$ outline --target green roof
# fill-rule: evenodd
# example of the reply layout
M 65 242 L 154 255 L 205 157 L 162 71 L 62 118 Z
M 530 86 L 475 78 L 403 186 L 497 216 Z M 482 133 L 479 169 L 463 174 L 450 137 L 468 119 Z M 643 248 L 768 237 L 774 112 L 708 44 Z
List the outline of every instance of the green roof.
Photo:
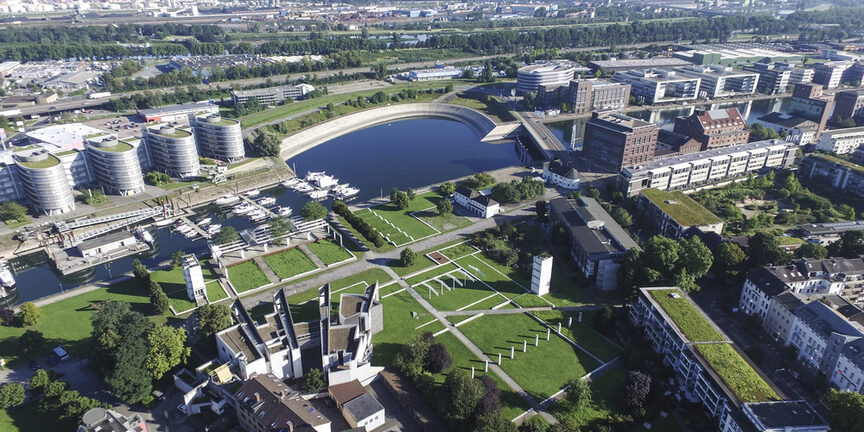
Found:
M 231 119 L 223 118 L 221 120 L 217 122 L 203 121 L 204 123 L 211 124 L 226 126 L 229 126 L 234 125 L 239 123 L 239 121 Z
M 737 396 L 740 401 L 745 403 L 754 402 L 763 402 L 781 400 L 780 396 L 772 388 L 738 352 L 730 343 L 695 344 L 696 349 L 720 377 L 729 389 Z
M 680 225 L 685 227 L 692 226 L 701 226 L 723 222 L 720 218 L 709 211 L 704 207 L 685 194 L 679 191 L 664 191 L 656 189 L 644 189 L 639 192 L 676 222 Z
M 842 165 L 860 174 L 864 175 L 864 168 L 860 165 L 854 163 L 831 155 L 823 153 L 815 153 L 807 156 L 810 157 L 823 160 L 823 161 L 835 163 Z
M 122 141 L 117 141 L 117 145 L 109 147 L 103 147 L 95 146 L 95 148 L 101 151 L 110 152 L 123 152 L 128 151 L 134 149 L 131 145 L 127 143 Z
M 161 129 L 158 129 L 154 132 L 159 135 L 174 138 L 182 138 L 187 137 L 193 135 L 188 131 L 180 129 L 176 129 L 175 128 L 174 133 L 168 134 L 163 133 Z
M 21 147 L 16 147 L 14 148 L 14 152 L 20 152 L 30 150 L 34 150 L 40 148 L 36 145 L 31 145 L 27 146 Z
M 39 169 L 52 167 L 56 165 L 60 164 L 60 160 L 56 157 L 52 155 L 48 155 L 47 159 L 36 161 L 26 161 L 16 160 L 19 164 L 27 168 Z
M 691 302 L 687 296 L 677 289 L 654 289 L 647 291 L 651 296 L 666 313 L 673 322 L 689 341 L 696 342 L 721 341 L 725 340 L 722 336 L 700 311 Z M 678 298 L 671 297 L 671 293 L 678 293 Z
M 74 149 L 70 149 L 72 150 L 67 150 L 57 153 L 55 153 L 55 156 L 59 157 L 64 156 L 75 153 L 78 151 Z

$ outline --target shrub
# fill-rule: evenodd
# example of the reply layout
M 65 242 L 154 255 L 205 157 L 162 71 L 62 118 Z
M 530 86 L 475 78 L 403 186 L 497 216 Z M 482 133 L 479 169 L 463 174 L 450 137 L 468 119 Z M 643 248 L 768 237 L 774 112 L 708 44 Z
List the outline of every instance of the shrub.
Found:
M 369 241 L 372 242 L 375 247 L 380 247 L 384 245 L 385 241 L 381 234 L 366 222 L 354 214 L 347 206 L 344 202 L 336 200 L 334 203 L 332 208 L 334 212 L 345 219 L 347 223 L 355 229 L 365 238 Z

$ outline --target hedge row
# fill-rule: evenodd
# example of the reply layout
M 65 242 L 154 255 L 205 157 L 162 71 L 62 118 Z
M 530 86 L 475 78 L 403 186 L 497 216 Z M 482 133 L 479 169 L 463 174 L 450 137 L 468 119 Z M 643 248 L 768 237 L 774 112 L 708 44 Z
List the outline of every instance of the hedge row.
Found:
M 336 200 L 333 205 L 332 210 L 345 219 L 349 224 L 369 241 L 373 243 L 375 247 L 381 247 L 385 244 L 385 240 L 379 232 L 359 217 L 354 214 L 343 201 Z

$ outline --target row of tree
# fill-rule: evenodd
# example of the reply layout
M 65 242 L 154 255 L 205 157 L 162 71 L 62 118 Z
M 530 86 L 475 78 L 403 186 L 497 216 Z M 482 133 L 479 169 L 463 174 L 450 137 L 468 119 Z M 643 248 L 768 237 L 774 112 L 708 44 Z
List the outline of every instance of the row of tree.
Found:
M 545 193 L 545 186 L 544 182 L 536 180 L 529 176 L 525 176 L 521 181 L 513 180 L 508 183 L 500 183 L 495 185 L 492 189 L 492 198 L 501 203 L 515 203 L 541 196 Z
M 333 203 L 332 210 L 340 216 L 356 230 L 376 247 L 382 247 L 386 241 L 380 233 L 365 221 L 352 212 L 343 201 L 338 200 Z

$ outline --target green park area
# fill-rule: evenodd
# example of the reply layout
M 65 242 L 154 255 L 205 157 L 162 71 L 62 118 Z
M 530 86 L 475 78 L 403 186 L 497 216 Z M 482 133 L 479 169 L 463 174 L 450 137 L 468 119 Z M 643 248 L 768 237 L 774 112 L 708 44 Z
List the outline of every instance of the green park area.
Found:
M 263 258 L 265 262 L 276 274 L 280 280 L 284 280 L 317 269 L 317 267 L 307 255 L 303 251 L 298 248 L 294 248 L 268 255 Z
M 463 106 L 479 111 L 498 123 L 514 122 L 516 119 L 506 102 L 500 102 L 497 98 L 483 94 L 475 93 L 459 93 L 445 100 L 445 103 Z
M 396 294 L 385 297 L 381 300 L 384 311 L 384 330 L 374 336 L 375 349 L 373 355 L 373 364 L 381 366 L 391 366 L 396 355 L 407 342 L 414 336 L 423 332 L 435 332 L 440 330 L 444 327 L 439 321 L 423 326 L 425 324 L 436 319 L 427 311 L 405 290 Z
M 254 289 L 270 283 L 267 277 L 254 261 L 250 260 L 227 268 L 228 276 L 229 280 L 239 294 L 240 293 Z
M 582 347 L 605 363 L 611 361 L 622 354 L 623 350 L 619 345 L 606 338 L 584 323 L 578 321 L 579 313 L 570 313 L 559 310 L 552 310 L 548 311 L 538 311 L 533 314 L 555 328 L 561 323 L 561 331 L 563 335 Z
M 410 266 L 402 266 L 397 260 L 393 261 L 389 264 L 395 273 L 396 273 L 400 276 L 404 276 L 410 274 L 426 269 L 435 265 L 435 262 L 428 258 L 426 255 L 446 248 L 453 245 L 463 243 L 463 240 L 456 240 L 436 247 L 421 251 L 415 251 L 417 256 L 416 260 Z
M 337 263 L 350 259 L 352 256 L 348 251 L 333 240 L 328 239 L 309 243 L 308 245 L 309 249 L 327 265 L 331 265 Z
M 600 366 L 599 362 L 553 333 L 546 342 L 546 328 L 526 314 L 509 314 L 507 315 L 486 315 L 463 324 L 458 328 L 491 359 L 496 362 L 499 353 L 502 357 L 501 368 L 530 394 L 538 400 L 543 400 L 555 394 L 565 386 L 568 379 L 572 377 L 580 377 Z M 560 370 L 561 365 L 567 365 L 566 372 L 551 374 L 542 371 Z M 539 336 L 539 346 L 534 346 L 535 335 Z M 511 346 L 514 348 L 514 358 L 510 359 Z M 523 340 L 527 345 L 527 350 L 523 352 Z
M 437 275 L 413 285 L 414 290 L 424 297 L 435 309 L 442 311 L 449 311 L 460 310 L 490 297 L 499 297 L 497 304 L 506 300 L 478 280 L 473 280 L 460 270 L 455 269 L 450 272 Z M 416 277 L 421 277 L 427 275 L 424 273 Z M 433 270 L 426 273 L 437 273 Z
M 179 313 L 193 309 L 197 306 L 195 302 L 189 300 L 187 295 L 185 279 L 182 267 L 176 266 L 172 269 L 168 269 L 150 272 L 150 277 L 152 281 L 158 282 L 169 299 L 169 303 L 176 313 Z M 218 291 L 222 292 L 221 298 L 227 297 L 216 281 L 217 277 L 209 263 L 205 260 L 201 260 L 200 263 L 204 280 L 207 285 L 207 291 L 208 297 L 212 295 L 219 297 Z M 212 297 L 210 301 L 215 301 Z

